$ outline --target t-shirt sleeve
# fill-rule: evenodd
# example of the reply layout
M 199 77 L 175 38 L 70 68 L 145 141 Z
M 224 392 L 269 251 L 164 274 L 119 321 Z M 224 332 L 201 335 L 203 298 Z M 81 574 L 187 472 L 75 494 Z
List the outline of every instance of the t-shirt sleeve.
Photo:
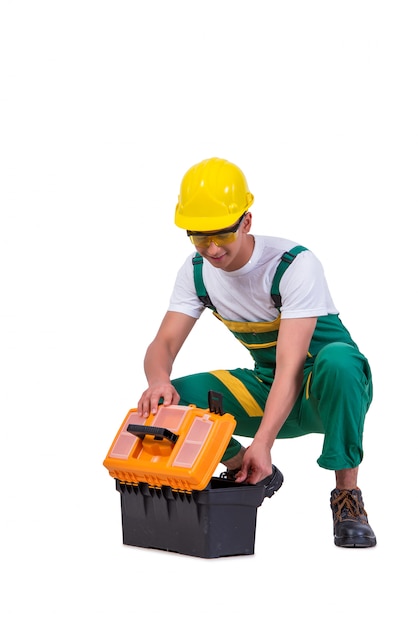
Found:
M 281 318 L 284 319 L 307 317 L 315 317 L 326 315 L 331 312 L 337 313 L 330 296 L 328 287 L 322 265 L 312 252 L 308 251 L 299 254 L 284 274 L 280 282 L 280 291 L 282 299 Z
M 193 254 L 186 259 L 182 267 L 178 271 L 169 303 L 168 310 L 170 311 L 183 313 L 197 319 L 199 318 L 205 308 L 197 296 L 194 283 L 193 272 L 193 265 L 192 260 Z

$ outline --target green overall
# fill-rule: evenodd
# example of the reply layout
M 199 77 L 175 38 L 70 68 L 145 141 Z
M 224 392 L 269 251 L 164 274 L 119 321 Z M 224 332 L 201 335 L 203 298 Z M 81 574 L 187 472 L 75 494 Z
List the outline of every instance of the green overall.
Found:
M 372 399 L 372 376 L 367 359 L 362 355 L 338 316 L 334 314 L 318 317 L 305 363 L 302 389 L 287 419 L 276 438 L 290 438 L 312 433 L 324 433 L 322 453 L 317 462 L 322 467 L 333 470 L 357 467 L 363 458 L 362 444 L 364 420 Z M 252 322 L 230 321 L 221 317 L 215 309 L 205 288 L 202 275 L 202 257 L 197 253 L 193 259 L 196 291 L 200 299 L 249 351 L 254 361 L 254 369 L 240 368 L 232 370 L 217 370 L 189 375 L 172 381 L 180 396 L 180 404 L 192 404 L 203 407 L 207 406 L 209 389 L 221 393 L 223 397 L 223 410 L 233 415 L 237 422 L 235 434 L 239 436 L 254 437 L 262 418 L 265 405 L 275 375 L 277 337 L 279 332 L 281 299 L 279 288 L 281 277 L 299 252 L 307 248 L 297 246 L 282 256 L 272 284 L 271 296 L 279 312 L 274 321 Z M 236 455 L 242 445 L 236 440 L 232 439 L 221 461 L 225 461 Z

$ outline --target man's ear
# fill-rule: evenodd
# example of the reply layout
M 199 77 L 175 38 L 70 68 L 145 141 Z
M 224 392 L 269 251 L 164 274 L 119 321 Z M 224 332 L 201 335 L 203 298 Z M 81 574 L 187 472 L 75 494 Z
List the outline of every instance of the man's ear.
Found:
M 252 225 L 252 216 L 251 212 L 247 212 L 244 218 L 243 223 L 243 231 L 245 234 L 249 233 Z

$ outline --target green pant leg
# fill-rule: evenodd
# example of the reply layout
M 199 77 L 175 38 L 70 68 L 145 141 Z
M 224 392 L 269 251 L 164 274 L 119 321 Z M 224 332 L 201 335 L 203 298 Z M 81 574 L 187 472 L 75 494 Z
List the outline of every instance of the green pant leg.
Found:
M 300 407 L 300 426 L 307 432 L 324 432 L 323 452 L 316 462 L 322 467 L 333 470 L 353 468 L 359 465 L 363 457 L 362 441 L 365 416 L 372 400 L 373 389 L 371 372 L 367 359 L 353 345 L 337 342 L 325 346 L 317 355 L 308 384 L 302 397 Z
M 181 397 L 179 403 L 184 405 L 193 404 L 199 407 L 204 408 L 208 406 L 208 392 L 212 390 L 222 394 L 223 400 L 223 411 L 234 416 L 237 423 L 235 430 L 235 435 L 254 437 L 261 421 L 265 404 L 270 387 L 259 380 L 252 370 L 243 369 L 225 370 L 193 374 L 172 380 L 172 383 Z M 225 461 L 236 455 L 241 448 L 241 444 L 232 438 L 221 460 Z
M 324 433 L 324 441 L 322 453 L 318 460 L 320 466 L 329 469 L 339 469 L 355 467 L 360 463 L 363 455 L 362 444 L 362 436 L 365 416 L 372 400 L 372 381 L 370 369 L 366 358 L 354 347 L 348 344 L 338 342 L 325 346 L 319 353 L 313 365 L 306 366 L 304 377 L 304 386 L 296 403 L 278 435 L 279 439 L 296 437 L 311 433 Z M 262 418 L 262 414 L 270 388 L 268 384 L 261 382 L 251 370 L 238 369 L 228 372 L 241 381 L 251 395 L 260 406 L 259 414 L 247 413 L 239 399 L 239 394 L 235 393 L 216 376 L 210 372 L 190 375 L 172 381 L 179 394 L 181 404 L 193 404 L 205 408 L 208 404 L 208 393 L 211 389 L 223 395 L 223 410 L 233 415 L 238 422 L 234 434 L 254 438 Z M 232 439 L 221 461 L 231 459 L 241 449 L 241 444 Z

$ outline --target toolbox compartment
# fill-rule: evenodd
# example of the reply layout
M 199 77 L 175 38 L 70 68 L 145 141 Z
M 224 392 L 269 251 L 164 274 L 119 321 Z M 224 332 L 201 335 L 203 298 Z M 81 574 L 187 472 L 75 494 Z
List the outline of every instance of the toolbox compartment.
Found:
M 121 504 L 123 543 L 132 546 L 157 549 L 205 558 L 211 558 L 254 554 L 256 528 L 257 510 L 264 498 L 264 487 L 255 485 L 239 485 L 233 482 L 219 478 L 213 478 L 204 490 L 188 492 L 178 491 L 168 486 L 153 488 L 146 483 L 130 484 L 124 483 L 116 479 L 116 489 L 120 492 Z

